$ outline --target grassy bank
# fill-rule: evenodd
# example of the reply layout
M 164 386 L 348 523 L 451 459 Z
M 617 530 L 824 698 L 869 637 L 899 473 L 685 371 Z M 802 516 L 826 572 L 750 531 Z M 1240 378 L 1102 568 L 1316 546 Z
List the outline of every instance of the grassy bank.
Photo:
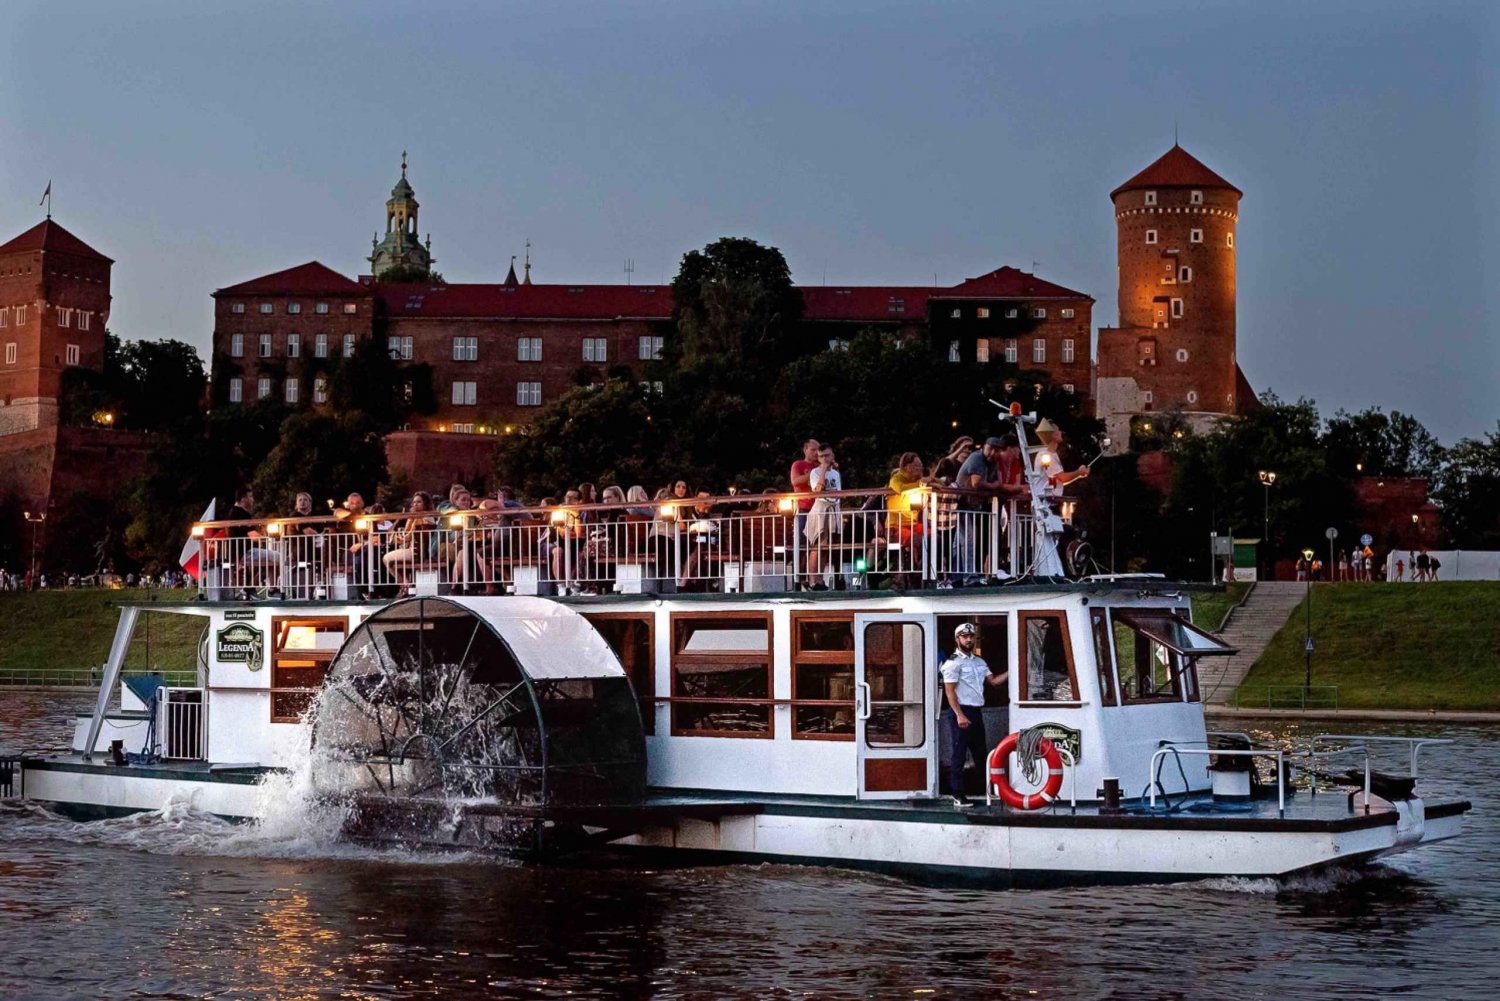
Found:
M 1241 600 L 1250 585 L 1243 582 L 1227 584 L 1222 592 L 1191 594 L 1194 624 L 1211 631 L 1217 630 L 1227 611 Z
M 1441 582 L 1430 584 L 1349 583 L 1316 585 L 1312 592 L 1312 684 L 1339 686 L 1339 706 L 1345 708 L 1500 710 L 1500 582 Z M 1306 606 L 1300 606 L 1277 633 L 1239 689 L 1253 703 L 1267 685 L 1302 685 L 1304 677 L 1304 646 Z
M 146 602 L 145 590 L 90 589 L 69 591 L 0 592 L 0 684 L 34 683 L 87 684 L 91 667 L 97 668 L 106 660 L 119 616 L 119 604 Z M 193 672 L 198 642 L 205 621 L 197 617 L 148 614 L 140 618 L 125 664 L 128 671 L 148 670 L 147 648 L 149 644 L 149 669 L 171 672 Z M 188 590 L 150 592 L 153 600 L 164 603 L 185 601 L 195 593 Z

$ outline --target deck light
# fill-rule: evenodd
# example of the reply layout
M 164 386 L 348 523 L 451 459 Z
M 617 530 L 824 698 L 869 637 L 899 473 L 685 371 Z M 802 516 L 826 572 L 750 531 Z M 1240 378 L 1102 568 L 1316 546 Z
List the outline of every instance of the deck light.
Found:
M 201 524 L 194 524 L 191 529 L 191 536 L 195 538 L 201 538 L 205 536 L 206 532 L 205 526 Z
M 910 507 L 917 507 L 921 505 L 925 490 L 923 487 L 915 487 L 907 490 L 903 492 L 903 498 Z
M 777 510 L 783 512 L 791 512 L 795 507 L 795 500 L 791 497 L 780 497 L 777 502 Z
M 357 518 L 354 523 L 354 527 L 357 532 L 361 532 L 368 531 L 370 526 L 370 522 L 368 518 Z
M 856 573 L 864 574 L 867 570 L 867 560 L 861 557 L 854 560 L 854 569 Z
M 1020 402 L 1012 402 L 1009 407 L 1009 412 L 1012 417 L 1022 416 L 1022 408 Z
M 1040 457 L 1040 463 L 1044 470 L 1050 467 L 1052 460 L 1050 453 L 1043 453 Z
M 550 513 L 550 520 L 555 523 L 561 523 L 565 521 L 567 516 L 566 510 L 556 509 Z
M 662 504 L 658 510 L 660 517 L 667 519 L 673 519 L 675 516 L 675 507 L 671 504 Z
M 508 435 L 513 432 L 513 427 L 509 425 L 504 427 L 504 433 Z
M 1144 431 L 1150 433 L 1152 430 L 1153 425 L 1149 422 L 1145 422 L 1142 426 Z
M 464 518 L 462 514 L 451 514 L 448 519 L 448 523 L 450 527 L 458 528 L 463 526 Z
M 267 524 L 267 532 L 271 535 L 279 535 L 282 531 L 282 527 L 280 523 L 276 522 L 271 522 Z

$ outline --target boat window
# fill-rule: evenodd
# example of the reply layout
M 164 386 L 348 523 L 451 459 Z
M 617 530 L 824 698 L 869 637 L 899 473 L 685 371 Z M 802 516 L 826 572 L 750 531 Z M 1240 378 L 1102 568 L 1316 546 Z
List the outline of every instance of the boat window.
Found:
M 642 719 L 645 735 L 654 735 L 655 710 L 654 614 L 641 614 L 596 613 L 584 614 L 619 659 L 635 693 Z
M 926 641 L 922 625 L 912 622 L 877 622 L 866 625 L 864 636 L 864 679 L 868 686 L 869 716 L 865 726 L 865 742 L 870 747 L 919 747 L 924 743 L 927 702 L 925 698 L 925 655 Z
M 942 663 L 956 651 L 954 632 L 957 626 L 966 622 L 976 625 L 980 631 L 974 652 L 986 660 L 992 674 L 1005 671 L 1009 656 L 1008 640 L 1009 616 L 1005 614 L 990 615 L 965 613 L 961 615 L 941 615 L 937 616 L 938 662 Z M 985 707 L 1007 708 L 1010 702 L 1008 685 L 985 685 Z M 940 675 L 934 693 L 939 706 L 945 704 L 945 695 Z
M 793 704 L 793 738 L 852 740 L 854 733 L 854 640 L 852 613 L 793 613 Z
M 1078 702 L 1077 688 L 1065 613 L 1061 611 L 1021 612 L 1019 663 L 1022 671 L 1019 688 L 1021 701 L 1052 702 Z
M 768 613 L 726 613 L 715 615 L 672 615 L 672 733 L 680 735 L 772 738 L 773 734 L 771 715 L 771 619 Z
M 310 706 L 315 695 L 322 685 L 330 662 L 342 645 L 347 627 L 347 620 L 342 617 L 314 618 L 292 618 L 272 617 L 272 628 L 274 640 L 272 656 L 271 695 L 271 722 L 298 722 Z
M 1094 643 L 1094 649 L 1101 705 L 1114 706 L 1119 704 L 1115 693 L 1112 645 L 1110 641 L 1111 635 L 1107 609 L 1095 606 L 1090 612 L 1090 620 Z
M 1169 610 L 1132 608 L 1112 611 L 1117 659 L 1121 667 L 1121 691 L 1126 702 L 1200 700 L 1195 664 L 1199 657 L 1234 654 L 1236 650 Z

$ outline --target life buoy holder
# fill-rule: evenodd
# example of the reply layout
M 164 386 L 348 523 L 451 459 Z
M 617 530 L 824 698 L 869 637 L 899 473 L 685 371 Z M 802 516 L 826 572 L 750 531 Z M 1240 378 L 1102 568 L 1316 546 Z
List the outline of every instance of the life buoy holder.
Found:
M 991 753 L 988 759 L 988 781 L 1004 803 L 1011 808 L 1026 811 L 1042 808 L 1056 801 L 1061 790 L 1064 778 L 1062 756 L 1052 741 L 1044 737 L 1037 742 L 1037 750 L 1047 766 L 1046 780 L 1041 790 L 1024 794 L 1017 792 L 1008 780 L 1007 768 L 1009 755 L 1015 751 L 1020 737 L 1019 732 L 1013 732 L 1004 738 Z

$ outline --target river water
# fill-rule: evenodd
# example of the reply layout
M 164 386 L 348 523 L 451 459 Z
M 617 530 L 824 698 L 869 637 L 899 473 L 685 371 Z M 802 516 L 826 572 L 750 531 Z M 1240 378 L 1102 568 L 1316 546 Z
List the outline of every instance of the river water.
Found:
M 935 887 L 855 872 L 774 865 L 669 870 L 521 865 L 487 858 L 383 852 L 341 845 L 321 832 L 316 819 L 291 812 L 260 828 L 231 825 L 181 810 L 92 824 L 74 824 L 25 806 L 0 806 L 0 998 L 916 998 L 1370 998 L 1386 995 L 1441 999 L 1493 997 L 1500 968 L 1500 834 L 1497 829 L 1500 729 L 1429 726 L 1379 732 L 1448 732 L 1463 744 L 1447 762 L 1430 750 L 1428 792 L 1467 795 L 1475 804 L 1466 837 L 1359 870 L 1283 881 L 1218 880 L 1168 886 L 999 892 Z M 0 693 L 0 746 L 47 746 L 65 742 L 72 714 L 90 702 L 74 693 Z

